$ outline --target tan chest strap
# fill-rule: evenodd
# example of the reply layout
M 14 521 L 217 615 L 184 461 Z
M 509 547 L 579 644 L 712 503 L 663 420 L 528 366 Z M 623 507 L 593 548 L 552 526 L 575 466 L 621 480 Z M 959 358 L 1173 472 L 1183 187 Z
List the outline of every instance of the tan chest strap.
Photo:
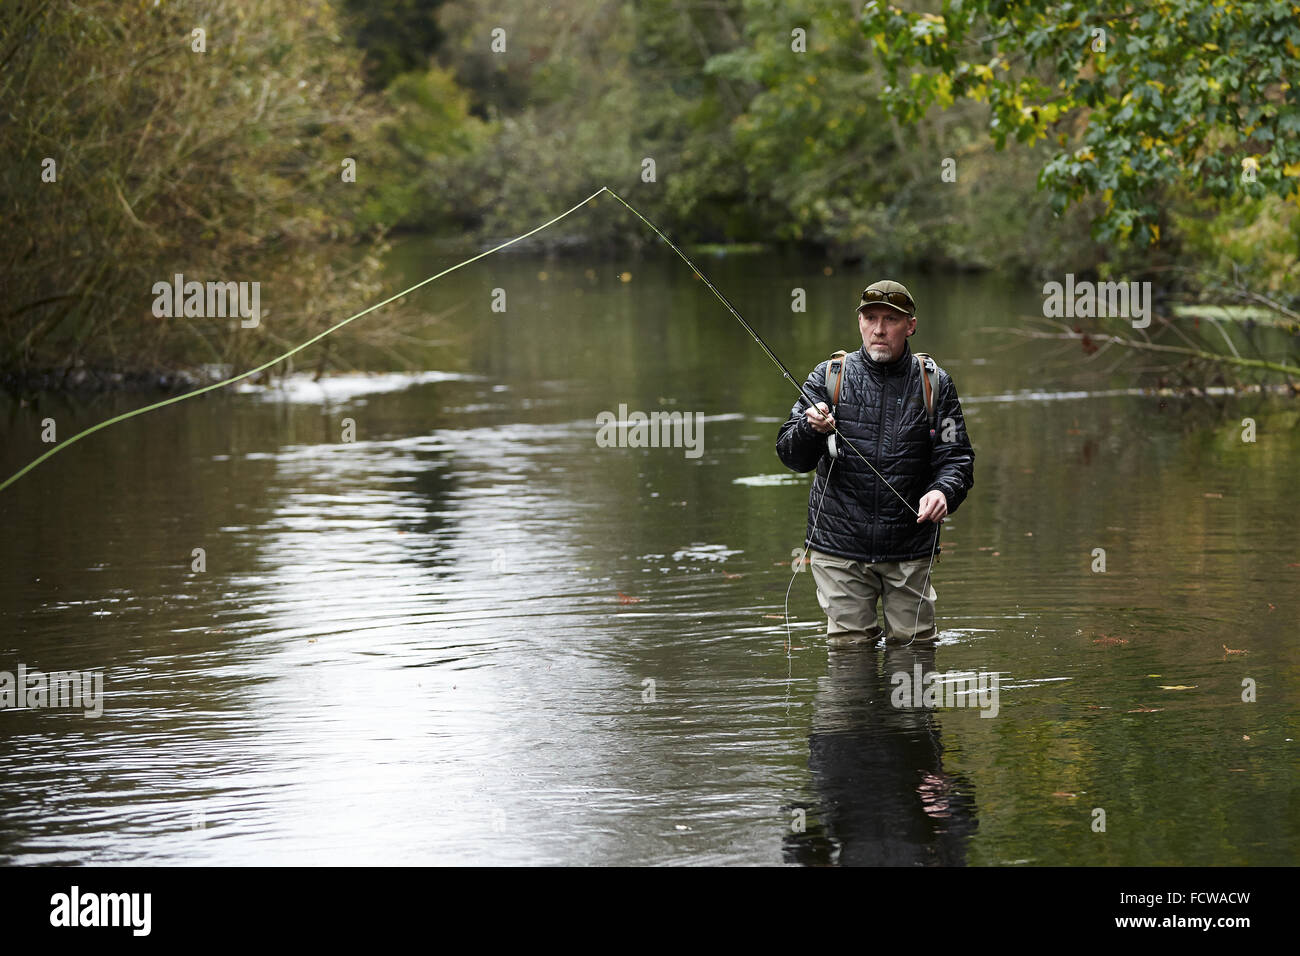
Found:
M 833 353 L 829 362 L 827 374 L 827 382 L 828 390 L 831 396 L 831 403 L 832 415 L 837 407 L 843 381 L 847 355 L 845 351 L 839 350 Z

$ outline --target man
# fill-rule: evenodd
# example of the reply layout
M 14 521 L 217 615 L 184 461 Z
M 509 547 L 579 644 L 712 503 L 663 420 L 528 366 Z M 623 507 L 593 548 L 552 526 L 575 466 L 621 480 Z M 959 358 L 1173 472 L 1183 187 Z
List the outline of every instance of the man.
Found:
M 829 362 L 822 362 L 807 378 L 805 391 L 821 400 L 814 408 L 802 396 L 779 431 L 777 453 L 786 466 L 797 472 L 817 471 L 810 493 L 807 544 L 820 605 L 827 615 L 828 645 L 875 643 L 883 634 L 887 644 L 934 643 L 936 591 L 927 582 L 940 521 L 962 503 L 973 484 L 973 454 L 956 389 L 947 373 L 933 364 L 927 371 L 935 386 L 933 431 L 925 398 L 926 376 L 907 343 L 917 326 L 915 302 L 903 284 L 883 279 L 864 290 L 857 314 L 863 348 L 846 356 L 837 405 L 832 409 L 834 383 L 826 381 Z M 877 625 L 877 603 L 883 603 L 884 627 Z

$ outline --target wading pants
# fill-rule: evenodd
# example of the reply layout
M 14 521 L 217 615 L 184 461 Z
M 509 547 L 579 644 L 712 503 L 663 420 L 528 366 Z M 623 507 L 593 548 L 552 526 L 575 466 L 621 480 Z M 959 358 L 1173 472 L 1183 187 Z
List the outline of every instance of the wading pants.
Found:
M 827 616 L 827 638 L 833 644 L 873 642 L 883 635 L 888 643 L 933 641 L 938 633 L 935 624 L 936 591 L 926 581 L 929 559 L 898 562 L 869 563 L 826 554 L 810 548 L 810 564 L 820 605 Z M 877 623 L 877 603 L 883 604 L 884 628 Z

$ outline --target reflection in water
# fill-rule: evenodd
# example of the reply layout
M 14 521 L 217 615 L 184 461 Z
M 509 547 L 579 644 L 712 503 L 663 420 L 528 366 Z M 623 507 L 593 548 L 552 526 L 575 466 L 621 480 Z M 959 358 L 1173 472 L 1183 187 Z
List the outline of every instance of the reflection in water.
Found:
M 943 769 L 940 736 L 933 711 L 925 707 L 895 707 L 891 702 L 891 674 L 912 672 L 918 664 L 926 674 L 934 670 L 935 648 L 890 648 L 882 653 L 868 646 L 831 651 L 826 675 L 818 684 L 809 739 L 809 766 L 817 800 L 808 810 L 809 824 L 805 832 L 793 832 L 784 839 L 785 861 L 807 864 L 872 865 L 965 865 L 968 842 L 978 825 L 972 784 L 960 775 L 947 774 Z M 883 672 L 877 669 L 883 655 Z

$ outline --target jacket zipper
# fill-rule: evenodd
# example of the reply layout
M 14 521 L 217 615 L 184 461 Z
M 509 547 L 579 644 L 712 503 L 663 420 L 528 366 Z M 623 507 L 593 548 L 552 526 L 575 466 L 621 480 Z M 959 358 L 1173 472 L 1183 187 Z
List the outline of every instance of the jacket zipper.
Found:
M 880 489 L 883 461 L 883 447 L 886 434 L 886 427 L 887 393 L 886 382 L 882 377 L 879 423 L 879 440 L 877 444 L 877 473 L 874 485 L 873 508 L 873 518 L 871 525 L 870 553 L 874 562 L 878 560 L 878 556 L 875 550 L 875 532 L 880 513 L 879 504 Z

